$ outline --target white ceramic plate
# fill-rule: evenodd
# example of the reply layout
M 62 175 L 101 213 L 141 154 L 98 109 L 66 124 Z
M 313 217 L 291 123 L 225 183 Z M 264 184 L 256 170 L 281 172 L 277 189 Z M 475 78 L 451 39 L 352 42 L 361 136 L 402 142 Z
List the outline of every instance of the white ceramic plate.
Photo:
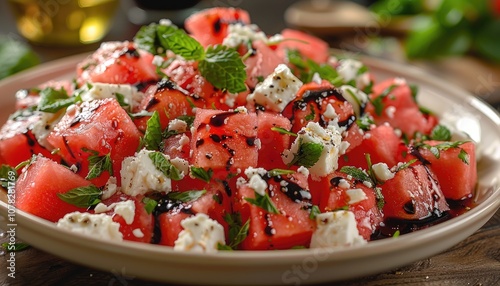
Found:
M 362 59 L 380 79 L 398 75 L 420 86 L 420 103 L 438 113 L 449 126 L 469 134 L 478 142 L 479 162 L 479 184 L 474 199 L 479 205 L 467 213 L 432 227 L 392 239 L 371 242 L 364 246 L 334 251 L 327 249 L 307 249 L 280 251 L 222 252 L 213 255 L 205 255 L 176 252 L 167 247 L 129 242 L 119 243 L 99 240 L 60 230 L 51 223 L 20 211 L 16 213 L 16 233 L 18 237 L 35 247 L 79 264 L 107 271 L 116 271 L 128 276 L 173 283 L 226 285 L 247 284 L 304 284 L 343 280 L 389 270 L 439 253 L 453 246 L 475 232 L 493 216 L 500 204 L 500 115 L 481 101 L 457 88 L 412 68 L 374 59 Z M 73 77 L 76 63 L 82 59 L 81 55 L 43 65 L 0 82 L 1 101 L 0 106 L 1 116 L 6 117 L 13 110 L 14 102 L 13 95 L 17 89 L 29 87 L 51 79 Z M 7 229 L 7 204 L 0 201 L 0 228 Z

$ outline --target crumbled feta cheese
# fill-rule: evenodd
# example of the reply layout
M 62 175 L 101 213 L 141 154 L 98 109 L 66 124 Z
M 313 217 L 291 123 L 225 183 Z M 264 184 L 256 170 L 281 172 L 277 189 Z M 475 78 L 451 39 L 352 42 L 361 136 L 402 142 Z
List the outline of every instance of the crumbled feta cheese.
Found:
M 394 115 L 396 111 L 396 107 L 392 106 L 387 106 L 386 110 L 385 108 L 385 112 L 387 116 L 387 117 L 391 119 L 394 118 Z
M 133 200 L 127 200 L 125 201 L 113 203 L 108 206 L 102 203 L 97 204 L 94 209 L 94 212 L 97 214 L 107 212 L 113 210 L 115 214 L 117 214 L 123 217 L 127 225 L 128 224 L 129 225 L 133 223 L 135 214 L 135 204 Z
M 264 32 L 260 31 L 257 25 L 253 24 L 247 25 L 240 23 L 228 24 L 228 32 L 227 36 L 223 40 L 222 44 L 229 47 L 236 48 L 242 44 L 248 44 L 246 43 L 260 40 L 267 43 L 267 37 Z
M 165 60 L 162 56 L 156 55 L 153 58 L 152 63 L 154 63 L 152 64 L 158 67 L 161 67 L 165 61 Z
M 242 114 L 248 114 L 248 112 L 247 108 L 243 106 L 240 106 L 235 109 L 234 110 L 234 111 L 239 113 Z
M 201 252 L 212 253 L 217 252 L 219 243 L 225 245 L 225 238 L 224 229 L 222 225 L 216 221 L 211 219 L 206 214 L 198 213 L 196 215 L 187 218 L 181 221 L 181 225 L 183 228 L 174 244 L 174 250 L 181 251 Z
M 174 119 L 170 121 L 168 125 L 168 130 L 171 131 L 176 131 L 180 133 L 185 132 L 186 132 L 188 127 L 187 123 L 183 120 L 178 119 Z
M 267 109 L 280 112 L 285 108 L 285 106 L 295 98 L 298 91 L 301 87 L 303 83 L 295 76 L 285 64 L 279 64 L 272 74 L 268 76 L 265 80 L 257 85 L 253 93 L 249 94 L 247 97 L 247 102 L 254 105 L 260 105 Z
M 357 189 L 348 189 L 346 192 L 349 197 L 348 205 L 349 204 L 355 204 L 362 201 L 367 199 L 366 193 L 361 189 L 359 188 L 355 188 Z
M 348 181 L 344 179 L 340 179 L 342 180 L 339 180 L 339 182 L 338 186 L 343 189 L 349 189 L 350 187 L 350 185 Z
M 261 176 L 257 174 L 255 174 L 251 176 L 248 183 L 248 186 L 253 189 L 256 193 L 262 196 L 263 196 L 266 194 L 266 190 L 268 187 L 267 182 L 264 180 L 263 180 Z
M 171 191 L 171 179 L 167 177 L 160 171 L 156 168 L 149 156 L 152 151 L 142 150 L 134 156 L 125 158 L 122 163 L 121 175 L 122 181 L 122 192 L 128 195 L 135 196 L 140 194 L 144 194 L 152 190 L 167 193 Z M 165 156 L 168 161 L 169 157 L 165 155 Z
M 35 137 L 40 145 L 50 150 L 55 149 L 47 140 L 47 138 L 54 128 L 54 127 L 60 120 L 64 113 L 61 114 L 55 113 L 40 112 L 40 115 L 37 121 L 33 125 L 31 129 L 32 132 Z
M 189 163 L 188 161 L 181 158 L 175 157 L 177 158 L 170 159 L 171 164 L 175 166 L 180 172 L 180 175 L 181 179 L 187 174 L 189 173 Z
M 116 193 L 118 189 L 117 182 L 117 178 L 113 176 L 110 176 L 106 183 L 102 193 L 101 200 L 104 200 L 109 198 Z
M 348 141 L 341 141 L 340 147 L 339 150 L 339 154 L 341 155 L 345 154 L 347 149 L 349 148 L 350 144 Z
M 366 105 L 368 101 L 368 97 L 364 92 L 359 89 L 349 85 L 342 85 L 340 88 L 342 95 L 353 107 L 356 117 L 360 118 L 361 114 L 361 111 Z
M 97 83 L 92 83 L 90 89 L 85 89 L 88 87 L 83 87 L 85 88 L 80 94 L 81 99 L 85 102 L 99 99 L 112 98 L 117 98 L 116 95 L 121 94 L 125 103 L 129 105 L 132 110 L 139 105 L 144 97 L 143 93 L 138 91 L 138 90 L 135 86 L 127 84 L 119 84 Z
M 337 71 L 342 78 L 343 78 L 345 82 L 349 82 L 354 81 L 357 88 L 362 89 L 370 84 L 370 80 L 368 72 L 359 73 L 360 69 L 364 66 L 362 62 L 352 59 L 341 59 L 337 68 Z
M 248 167 L 244 172 L 247 177 L 249 178 L 254 175 L 256 174 L 261 176 L 265 176 L 267 172 L 267 170 L 263 168 L 258 168 Z
M 367 242 L 359 233 L 356 220 L 353 212 L 340 210 L 342 211 L 329 212 L 318 214 L 316 217 L 317 227 L 312 235 L 310 247 L 313 248 L 329 247 L 338 248 L 367 244 Z
M 119 231 L 120 225 L 118 222 L 114 222 L 111 216 L 104 214 L 94 214 L 77 212 L 73 212 L 67 214 L 57 222 L 57 227 L 68 230 L 73 232 L 91 236 L 103 240 L 108 240 L 123 241 L 123 234 Z
M 138 229 L 134 229 L 132 232 L 133 235 L 138 238 L 143 238 L 144 236 L 144 234 L 141 229 L 137 228 Z
M 310 122 L 298 132 L 297 136 L 290 149 L 284 151 L 282 156 L 284 164 L 289 164 L 293 160 L 295 155 L 299 152 L 300 145 L 304 143 L 314 143 L 321 144 L 323 147 L 321 155 L 319 159 L 312 167 L 308 168 L 312 176 L 325 176 L 338 168 L 338 163 L 339 149 L 342 137 L 338 130 L 330 126 L 326 128 L 321 127 L 317 122 Z
M 405 78 L 400 77 L 396 77 L 394 80 L 393 84 L 394 82 L 394 84 L 399 86 L 400 85 L 406 85 L 407 83 Z
M 386 163 L 377 163 L 372 165 L 372 169 L 377 179 L 381 181 L 386 181 L 390 179 L 394 178 L 395 174 L 392 172 L 391 171 Z
M 318 74 L 320 73 L 314 73 L 311 81 L 315 83 L 320 84 L 322 83 L 322 79 L 320 75 Z
M 297 172 L 302 174 L 307 178 L 309 175 L 309 170 L 303 166 L 300 166 L 297 170 Z

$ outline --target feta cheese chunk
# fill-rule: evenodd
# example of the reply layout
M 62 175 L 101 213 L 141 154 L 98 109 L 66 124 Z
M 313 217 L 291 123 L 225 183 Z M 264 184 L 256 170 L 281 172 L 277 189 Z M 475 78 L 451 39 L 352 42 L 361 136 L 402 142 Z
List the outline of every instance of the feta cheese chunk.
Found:
M 310 247 L 315 248 L 329 247 L 338 248 L 361 245 L 368 243 L 359 233 L 356 220 L 353 212 L 340 210 L 342 211 L 329 212 L 318 214 L 316 217 L 317 227 L 312 235 Z
M 183 229 L 179 234 L 178 238 L 174 243 L 174 250 L 183 251 L 212 253 L 217 252 L 219 243 L 225 245 L 225 238 L 224 229 L 222 225 L 216 221 L 211 219 L 206 214 L 198 213 L 196 215 L 187 218 L 181 221 L 181 225 Z
M 247 96 L 247 100 L 250 104 L 263 106 L 264 108 L 278 112 L 281 112 L 286 106 L 290 102 L 295 98 L 297 93 L 303 84 L 290 70 L 285 64 L 279 64 L 272 74 L 268 76 L 265 80 L 257 85 L 253 93 L 252 93 Z
M 123 234 L 119 231 L 120 225 L 118 222 L 114 222 L 111 216 L 104 214 L 94 214 L 77 212 L 73 212 L 67 214 L 57 222 L 57 227 L 68 230 L 73 232 L 91 236 L 99 239 L 106 240 L 123 241 Z
M 282 157 L 285 164 L 291 163 L 295 156 L 298 154 L 302 144 L 307 143 L 316 143 L 322 145 L 323 147 L 321 154 L 317 162 L 313 166 L 308 168 L 311 175 L 314 176 L 325 176 L 338 168 L 339 149 L 341 144 L 342 137 L 338 129 L 334 128 L 333 126 L 329 126 L 326 128 L 321 127 L 318 122 L 310 122 L 297 133 L 297 136 L 290 149 L 284 151 Z
M 362 89 L 370 85 L 370 79 L 368 71 L 362 72 L 359 71 L 364 67 L 363 63 L 357 60 L 351 59 L 341 59 L 337 68 L 337 71 L 346 83 L 353 81 L 358 89 Z
M 125 158 L 122 163 L 122 168 L 120 172 L 122 181 L 122 192 L 131 196 L 135 196 L 146 193 L 150 191 L 158 191 L 167 193 L 171 191 L 171 179 L 166 176 L 159 170 L 158 170 L 149 156 L 152 152 L 144 149 L 137 153 L 133 156 Z M 168 156 L 164 155 L 167 160 L 169 160 Z
M 346 190 L 346 192 L 349 197 L 349 201 L 348 202 L 349 205 L 354 204 L 355 204 L 364 200 L 368 199 L 365 192 L 361 189 L 359 188 L 355 188 L 357 189 L 350 189 Z
M 127 84 L 119 84 L 97 83 L 92 83 L 89 89 L 83 90 L 80 94 L 82 101 L 90 101 L 99 99 L 112 98 L 117 98 L 117 93 L 124 97 L 123 98 L 124 103 L 128 104 L 130 107 L 132 109 L 140 104 L 143 98 L 144 94 L 138 90 L 135 86 Z
M 377 179 L 384 182 L 390 179 L 394 178 L 395 174 L 390 170 L 387 164 L 383 163 L 377 163 L 372 165 L 372 168 Z
M 368 100 L 368 96 L 362 91 L 357 88 L 354 87 L 349 85 L 342 85 L 340 88 L 342 95 L 353 107 L 356 116 L 358 119 L 361 115 L 362 110 L 364 109 L 367 104 Z
M 264 42 L 268 41 L 266 34 L 260 30 L 258 26 L 254 24 L 246 25 L 241 23 L 228 24 L 228 32 L 227 36 L 223 40 L 223 45 L 234 48 L 237 48 L 239 45 L 244 44 L 248 44 L 246 43 L 260 40 Z
M 55 149 L 47 140 L 47 138 L 64 114 L 65 113 L 57 113 L 39 112 L 39 117 L 37 121 L 33 125 L 31 130 L 33 134 L 37 140 L 40 145 L 50 150 Z
M 112 205 L 106 206 L 105 204 L 101 203 L 97 204 L 94 210 L 96 214 L 101 213 L 107 212 L 108 211 L 113 210 L 115 214 L 122 216 L 126 223 L 127 224 L 129 225 L 133 223 L 135 215 L 135 204 L 133 200 L 128 200 L 120 202 L 110 204 Z

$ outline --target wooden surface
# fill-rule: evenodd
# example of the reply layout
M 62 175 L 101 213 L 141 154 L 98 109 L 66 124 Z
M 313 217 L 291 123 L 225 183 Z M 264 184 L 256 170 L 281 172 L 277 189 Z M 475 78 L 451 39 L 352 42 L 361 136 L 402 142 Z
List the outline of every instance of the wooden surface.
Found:
M 457 286 L 491 286 L 500 285 L 500 209 L 491 220 L 474 234 L 457 245 L 438 255 L 384 273 L 352 280 L 340 282 L 335 285 L 417 285 L 440 286 L 444 285 Z M 109 273 L 96 270 L 71 263 L 54 256 L 33 248 L 29 248 L 16 254 L 16 279 L 8 278 L 4 259 L 0 259 L 0 285 L 138 285 L 152 286 L 166 285 L 142 280 L 119 272 Z
M 474 234 L 454 247 L 440 254 L 388 272 L 339 283 L 339 285 L 430 285 L 489 286 L 500 285 L 500 210 L 485 226 Z M 58 258 L 54 256 L 33 248 L 29 248 L 16 254 L 16 279 L 12 279 L 6 276 L 7 272 L 5 259 L 0 258 L 0 285 L 162 285 L 127 276 L 126 273 L 108 273 L 77 265 Z M 240 7 L 250 10 L 253 20 L 270 33 L 277 33 L 285 24 L 282 18 L 274 15 L 281 15 L 287 5 L 295 1 L 276 0 L 278 1 L 248 0 L 244 1 L 218 1 L 222 3 L 238 2 Z M 482 91 L 487 100 L 494 103 L 498 102 L 495 95 L 500 89 L 500 81 L 491 78 L 491 70 L 487 69 L 479 72 L 471 71 L 476 74 L 472 79 L 477 82 L 467 83 L 475 89 Z M 131 38 L 137 28 L 128 24 L 125 12 L 131 2 L 127 0 L 122 2 L 122 9 L 116 17 L 114 26 L 105 40 L 122 40 Z M 41 57 L 44 62 L 70 55 L 93 50 L 98 45 L 91 45 L 71 49 L 54 47 L 33 47 Z M 0 34 L 16 35 L 12 17 L 8 12 L 5 1 L 0 1 Z M 437 71 L 445 75 L 448 71 L 456 69 L 457 64 L 453 60 L 455 64 L 444 72 Z M 466 71 L 470 65 L 460 65 Z M 265 10 L 258 8 L 267 3 Z M 447 74 L 448 78 L 456 78 L 451 74 Z M 492 76 L 500 76 L 495 71 Z M 436 72 L 435 65 L 430 68 Z M 427 64 L 420 64 L 424 69 Z

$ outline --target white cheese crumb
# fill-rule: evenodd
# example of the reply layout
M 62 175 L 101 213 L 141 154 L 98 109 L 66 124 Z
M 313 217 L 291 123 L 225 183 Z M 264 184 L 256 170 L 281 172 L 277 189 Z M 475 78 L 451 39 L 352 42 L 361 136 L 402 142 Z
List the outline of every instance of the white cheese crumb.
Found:
M 160 25 L 165 26 L 172 26 L 173 24 L 171 20 L 167 19 L 160 19 L 159 22 Z
M 368 96 L 364 92 L 359 89 L 349 85 L 342 85 L 340 88 L 342 95 L 353 107 L 356 117 L 360 118 L 361 114 L 361 111 L 362 107 L 366 106 L 366 105 L 368 101 Z
M 33 125 L 31 129 L 32 132 L 35 137 L 40 145 L 50 150 L 55 149 L 47 140 L 47 138 L 54 128 L 55 126 L 60 120 L 65 113 L 55 113 L 39 112 L 40 115 L 37 121 Z
M 143 150 L 133 156 L 125 158 L 122 163 L 121 175 L 122 181 L 122 192 L 128 195 L 135 196 L 146 193 L 150 191 L 158 191 L 167 193 L 171 191 L 171 179 L 167 177 L 160 171 L 156 168 L 149 156 L 149 154 L 153 151 Z M 168 156 L 164 155 L 167 160 L 169 160 Z
M 94 214 L 77 212 L 73 212 L 67 214 L 57 222 L 57 227 L 68 230 L 72 232 L 88 235 L 103 240 L 123 241 L 123 234 L 119 231 L 120 225 L 119 223 L 113 221 L 111 216 L 104 214 Z
M 181 221 L 181 225 L 183 228 L 174 244 L 174 250 L 179 251 L 200 252 L 213 253 L 218 251 L 218 243 L 225 245 L 225 238 L 224 229 L 222 225 L 216 221 L 211 219 L 206 214 L 198 213 L 196 215 L 187 218 Z
M 102 203 L 97 204 L 94 209 L 94 212 L 97 214 L 102 213 L 113 210 L 115 214 L 117 214 L 123 217 L 127 225 L 128 224 L 129 225 L 133 223 L 135 214 L 135 204 L 133 200 L 127 200 L 125 201 L 113 203 L 108 206 Z
M 263 180 L 261 176 L 257 174 L 255 174 L 251 176 L 248 183 L 248 186 L 253 189 L 256 193 L 262 196 L 263 196 L 266 194 L 266 190 L 268 187 L 267 182 L 264 180 Z
M 86 102 L 99 99 L 113 98 L 117 99 L 117 94 L 121 94 L 125 103 L 129 105 L 131 109 L 133 109 L 140 105 L 143 98 L 144 94 L 138 90 L 135 86 L 127 84 L 119 84 L 97 83 L 92 83 L 90 89 L 86 86 L 80 94 L 82 101 Z
M 260 31 L 259 27 L 254 24 L 247 25 L 240 23 L 228 24 L 228 31 L 227 35 L 223 40 L 222 44 L 229 47 L 236 48 L 242 44 L 248 44 L 246 43 L 260 40 L 267 43 L 267 37 L 264 32 Z
M 350 185 L 348 181 L 344 179 L 340 179 L 342 180 L 339 180 L 339 184 L 338 186 L 343 189 L 349 189 L 350 187 Z
M 138 238 L 143 238 L 144 236 L 144 234 L 141 229 L 137 228 L 138 229 L 134 229 L 132 232 L 133 235 Z
M 338 115 L 335 110 L 333 106 L 332 106 L 329 102 L 324 113 L 323 112 L 323 116 L 329 119 L 334 119 L 338 117 Z
M 303 166 L 301 166 L 297 169 L 297 173 L 298 172 L 302 174 L 307 178 L 308 177 L 310 173 L 308 169 Z
M 348 205 L 349 204 L 355 204 L 362 201 L 367 199 L 366 193 L 361 189 L 359 188 L 355 188 L 357 189 L 348 189 L 346 192 L 349 197 Z
M 326 247 L 341 248 L 366 244 L 367 242 L 359 233 L 353 212 L 340 210 L 340 211 L 322 213 L 316 216 L 317 227 L 312 236 L 310 247 L 313 248 L 319 248 Z
M 306 143 L 312 143 L 321 144 L 323 147 L 320 157 L 316 163 L 312 167 L 308 168 L 311 174 L 311 175 L 320 177 L 328 174 L 337 169 L 338 165 L 339 148 L 340 146 L 342 137 L 338 129 L 329 126 L 326 128 L 321 127 L 317 122 L 310 122 L 298 132 L 297 136 L 290 149 L 284 151 L 282 156 L 284 164 L 289 164 L 294 159 L 294 155 L 298 153 L 301 144 Z
M 337 68 L 337 71 L 342 78 L 343 78 L 345 82 L 349 82 L 354 80 L 357 88 L 362 89 L 370 84 L 370 80 L 367 72 L 359 74 L 359 70 L 364 66 L 362 62 L 352 59 L 341 59 Z
M 392 172 L 391 171 L 386 163 L 377 163 L 372 165 L 372 168 L 378 180 L 382 181 L 386 181 L 390 179 L 394 178 L 395 174 Z
M 393 117 L 394 119 L 394 115 L 396 111 L 396 107 L 392 106 L 388 106 L 385 110 L 385 112 L 388 118 L 392 119 Z
M 247 97 L 247 103 L 254 105 L 260 105 L 267 109 L 272 110 L 280 113 L 286 106 L 290 102 L 295 98 L 298 91 L 303 84 L 290 70 L 285 64 L 279 64 L 272 74 L 268 76 L 265 80 L 257 85 L 253 93 L 249 94 Z
M 187 123 L 183 120 L 178 119 L 174 119 L 170 121 L 168 125 L 168 130 L 171 131 L 176 131 L 180 133 L 185 132 L 186 132 L 188 127 Z
M 104 200 L 109 198 L 116 193 L 118 189 L 117 182 L 117 178 L 113 176 L 110 176 L 104 187 L 103 192 L 101 198 L 101 200 Z
M 161 67 L 165 61 L 165 60 L 162 56 L 156 55 L 153 58 L 152 63 L 154 63 L 152 64 L 158 67 Z

